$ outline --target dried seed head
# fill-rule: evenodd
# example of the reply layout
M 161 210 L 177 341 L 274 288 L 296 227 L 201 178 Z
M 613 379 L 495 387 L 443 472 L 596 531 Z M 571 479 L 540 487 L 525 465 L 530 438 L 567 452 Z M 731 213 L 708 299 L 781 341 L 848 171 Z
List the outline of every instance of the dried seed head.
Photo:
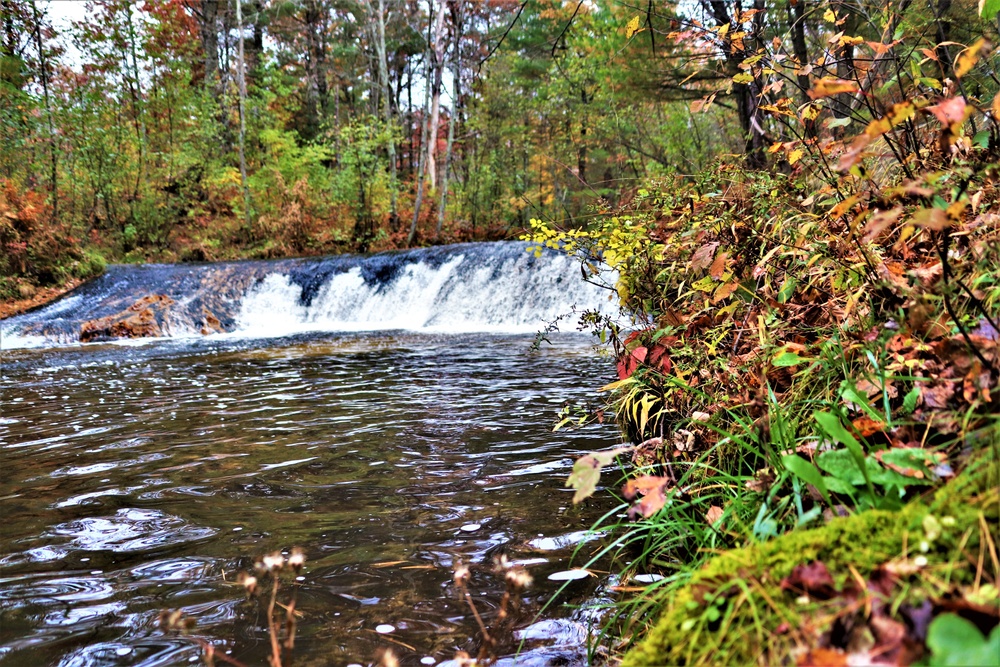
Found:
M 465 585 L 470 576 L 470 571 L 468 567 L 460 563 L 456 568 L 454 574 L 454 581 L 457 586 L 461 587 Z
M 495 560 L 495 566 L 498 571 L 504 571 L 509 569 L 512 565 L 506 555 L 507 554 L 500 554 Z
M 279 550 L 273 553 L 266 555 L 261 559 L 265 570 L 271 571 L 273 574 L 278 572 L 285 566 L 285 559 Z
M 507 571 L 505 578 L 508 586 L 514 591 L 519 591 L 528 588 L 534 582 L 532 577 L 524 568 L 514 568 Z
M 399 662 L 392 649 L 387 648 L 382 653 L 379 663 L 380 667 L 399 667 Z
M 238 578 L 238 582 L 246 589 L 248 596 L 253 596 L 257 590 L 258 582 L 258 578 L 245 572 L 241 572 Z
M 158 619 L 161 630 L 165 632 L 183 632 L 193 627 L 195 622 L 193 618 L 185 616 L 182 610 L 164 610 L 160 612 Z
M 304 551 L 298 547 L 292 549 L 287 562 L 290 567 L 298 574 L 306 560 Z

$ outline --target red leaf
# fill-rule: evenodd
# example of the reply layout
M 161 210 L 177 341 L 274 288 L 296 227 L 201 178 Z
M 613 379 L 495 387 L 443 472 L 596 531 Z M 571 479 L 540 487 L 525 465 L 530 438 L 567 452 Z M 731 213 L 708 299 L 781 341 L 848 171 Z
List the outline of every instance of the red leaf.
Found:
M 782 590 L 791 590 L 795 592 L 805 593 L 817 599 L 830 599 L 840 594 L 835 587 L 834 582 L 825 564 L 820 561 L 815 561 L 807 565 L 797 565 L 793 570 L 792 574 L 781 581 L 780 586 Z
M 692 256 L 689 266 L 689 271 L 696 272 L 705 269 L 712 265 L 714 255 L 716 250 L 720 244 L 717 242 L 712 242 L 700 247 Z

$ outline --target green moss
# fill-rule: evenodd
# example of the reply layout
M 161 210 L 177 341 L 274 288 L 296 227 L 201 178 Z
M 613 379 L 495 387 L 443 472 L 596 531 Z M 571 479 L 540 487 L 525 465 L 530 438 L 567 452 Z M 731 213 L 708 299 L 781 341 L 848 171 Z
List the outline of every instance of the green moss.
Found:
M 780 589 L 780 582 L 797 565 L 819 560 L 826 564 L 839 589 L 849 585 L 856 575 L 866 579 L 880 565 L 921 555 L 928 560 L 922 571 L 933 572 L 935 581 L 958 585 L 972 580 L 976 569 L 959 552 L 978 553 L 983 521 L 994 535 L 1000 525 L 1000 471 L 995 430 L 992 443 L 956 478 L 928 498 L 917 499 L 898 511 L 871 511 L 832 520 L 821 528 L 793 531 L 771 541 L 725 552 L 707 562 L 682 588 L 667 592 L 662 614 L 643 640 L 625 655 L 622 667 L 725 664 L 793 664 L 793 648 L 818 636 L 844 602 L 842 598 L 828 603 L 799 601 Z M 904 579 L 900 594 L 912 602 L 940 593 L 918 573 Z M 924 521 L 931 514 L 940 526 L 940 534 L 928 535 Z M 785 622 L 790 632 L 775 632 Z

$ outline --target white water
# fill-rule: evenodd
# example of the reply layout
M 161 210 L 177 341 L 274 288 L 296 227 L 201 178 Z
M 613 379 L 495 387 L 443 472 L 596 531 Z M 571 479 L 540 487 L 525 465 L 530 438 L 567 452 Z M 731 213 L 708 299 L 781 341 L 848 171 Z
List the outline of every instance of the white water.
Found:
M 235 335 L 258 337 L 280 336 L 305 331 L 353 331 L 402 330 L 453 333 L 485 332 L 494 333 L 529 333 L 537 331 L 556 318 L 576 310 L 603 308 L 608 311 L 608 292 L 586 283 L 578 277 L 578 268 L 570 258 L 554 257 L 551 262 L 528 271 L 516 259 L 506 261 L 500 266 L 477 266 L 463 255 L 457 255 L 437 268 L 419 261 L 405 266 L 393 280 L 379 284 L 367 283 L 357 267 L 331 277 L 319 290 L 308 307 L 302 304 L 302 289 L 285 274 L 271 274 L 249 291 L 240 304 Z
M 524 251 L 522 244 L 475 244 L 431 251 L 415 251 L 404 255 L 364 258 L 338 264 L 338 258 L 294 263 L 247 263 L 244 270 L 254 277 L 227 302 L 231 320 L 226 337 L 265 338 L 311 331 L 361 331 L 402 330 L 441 333 L 534 333 L 559 317 L 569 315 L 563 328 L 573 329 L 576 319 L 571 314 L 596 309 L 611 315 L 617 307 L 608 297 L 614 293 L 583 281 L 577 260 L 550 252 L 537 260 Z M 140 282 L 145 294 L 168 292 L 169 276 L 153 273 L 140 279 L 128 274 L 127 279 L 109 278 L 110 285 L 89 299 L 77 294 L 29 315 L 4 321 L 0 329 L 0 350 L 74 343 L 81 322 L 109 312 L 96 312 L 94 305 L 117 298 L 127 306 L 133 299 L 120 300 L 122 286 Z M 173 338 L 200 337 L 200 311 L 187 305 L 207 296 L 219 296 L 213 289 L 185 284 L 169 294 L 179 305 L 169 313 L 163 330 Z M 296 282 L 315 277 L 323 283 L 313 286 L 311 298 L 303 298 L 304 286 Z M 54 321 L 61 322 L 59 334 L 46 329 Z M 203 268 L 205 275 L 218 269 L 210 265 Z M 198 285 L 212 284 L 203 279 Z

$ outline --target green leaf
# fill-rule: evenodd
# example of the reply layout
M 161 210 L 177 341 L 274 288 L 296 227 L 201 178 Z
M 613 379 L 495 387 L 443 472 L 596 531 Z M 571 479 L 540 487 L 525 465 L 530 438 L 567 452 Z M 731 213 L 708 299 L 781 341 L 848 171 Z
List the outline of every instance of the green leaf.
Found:
M 782 461 L 785 468 L 790 472 L 817 489 L 823 497 L 827 504 L 832 506 L 828 493 L 826 485 L 822 476 L 813 464 L 795 454 L 782 456 Z
M 791 352 L 786 350 L 777 356 L 772 362 L 775 367 L 790 367 L 811 361 L 809 358 L 800 357 L 797 353 Z
M 839 417 L 830 413 L 814 412 L 814 418 L 825 432 L 836 441 L 848 449 L 865 477 L 870 492 L 874 495 L 874 490 L 869 479 L 865 461 L 865 454 L 860 444 L 854 437 L 843 425 Z
M 994 627 L 988 638 L 984 637 L 977 627 L 971 622 L 955 614 L 948 613 L 938 615 L 929 626 L 926 643 L 932 654 L 929 665 L 942 667 L 963 666 L 996 665 L 1000 654 L 1000 626 Z
M 868 396 L 861 392 L 851 378 L 848 378 L 843 381 L 840 394 L 840 397 L 847 402 L 858 407 L 874 420 L 880 422 L 884 422 L 884 416 L 881 415 L 870 406 Z
M 915 386 L 904 396 L 903 403 L 903 410 L 906 415 L 912 414 L 916 408 L 917 402 L 921 395 L 919 387 Z
M 913 447 L 915 448 L 894 448 L 880 453 L 881 461 L 885 464 L 898 467 L 905 471 L 910 470 L 914 474 L 904 474 L 893 471 L 906 480 L 906 485 L 931 485 L 937 476 L 932 472 L 931 467 L 937 465 L 938 461 L 933 452 Z M 922 477 L 916 477 L 917 473 L 922 474 Z
M 564 486 L 576 489 L 573 499 L 574 504 L 581 502 L 594 493 L 602 468 L 610 463 L 619 455 L 632 449 L 631 447 L 621 447 L 612 450 L 597 452 L 583 456 L 574 463 L 573 469 Z
M 1000 10 L 1000 0 L 980 0 L 979 5 L 979 13 L 981 17 L 988 20 L 992 20 Z
M 824 451 L 815 459 L 818 467 L 835 478 L 853 486 L 863 485 L 865 481 L 865 476 L 851 453 L 845 449 Z
M 778 302 L 784 304 L 793 296 L 798 280 L 792 276 L 787 276 L 778 292 L 777 298 Z M 851 119 L 845 119 L 849 121 Z
M 827 127 L 831 128 L 844 127 L 851 124 L 852 120 L 850 117 L 845 117 L 831 120 L 827 123 Z

